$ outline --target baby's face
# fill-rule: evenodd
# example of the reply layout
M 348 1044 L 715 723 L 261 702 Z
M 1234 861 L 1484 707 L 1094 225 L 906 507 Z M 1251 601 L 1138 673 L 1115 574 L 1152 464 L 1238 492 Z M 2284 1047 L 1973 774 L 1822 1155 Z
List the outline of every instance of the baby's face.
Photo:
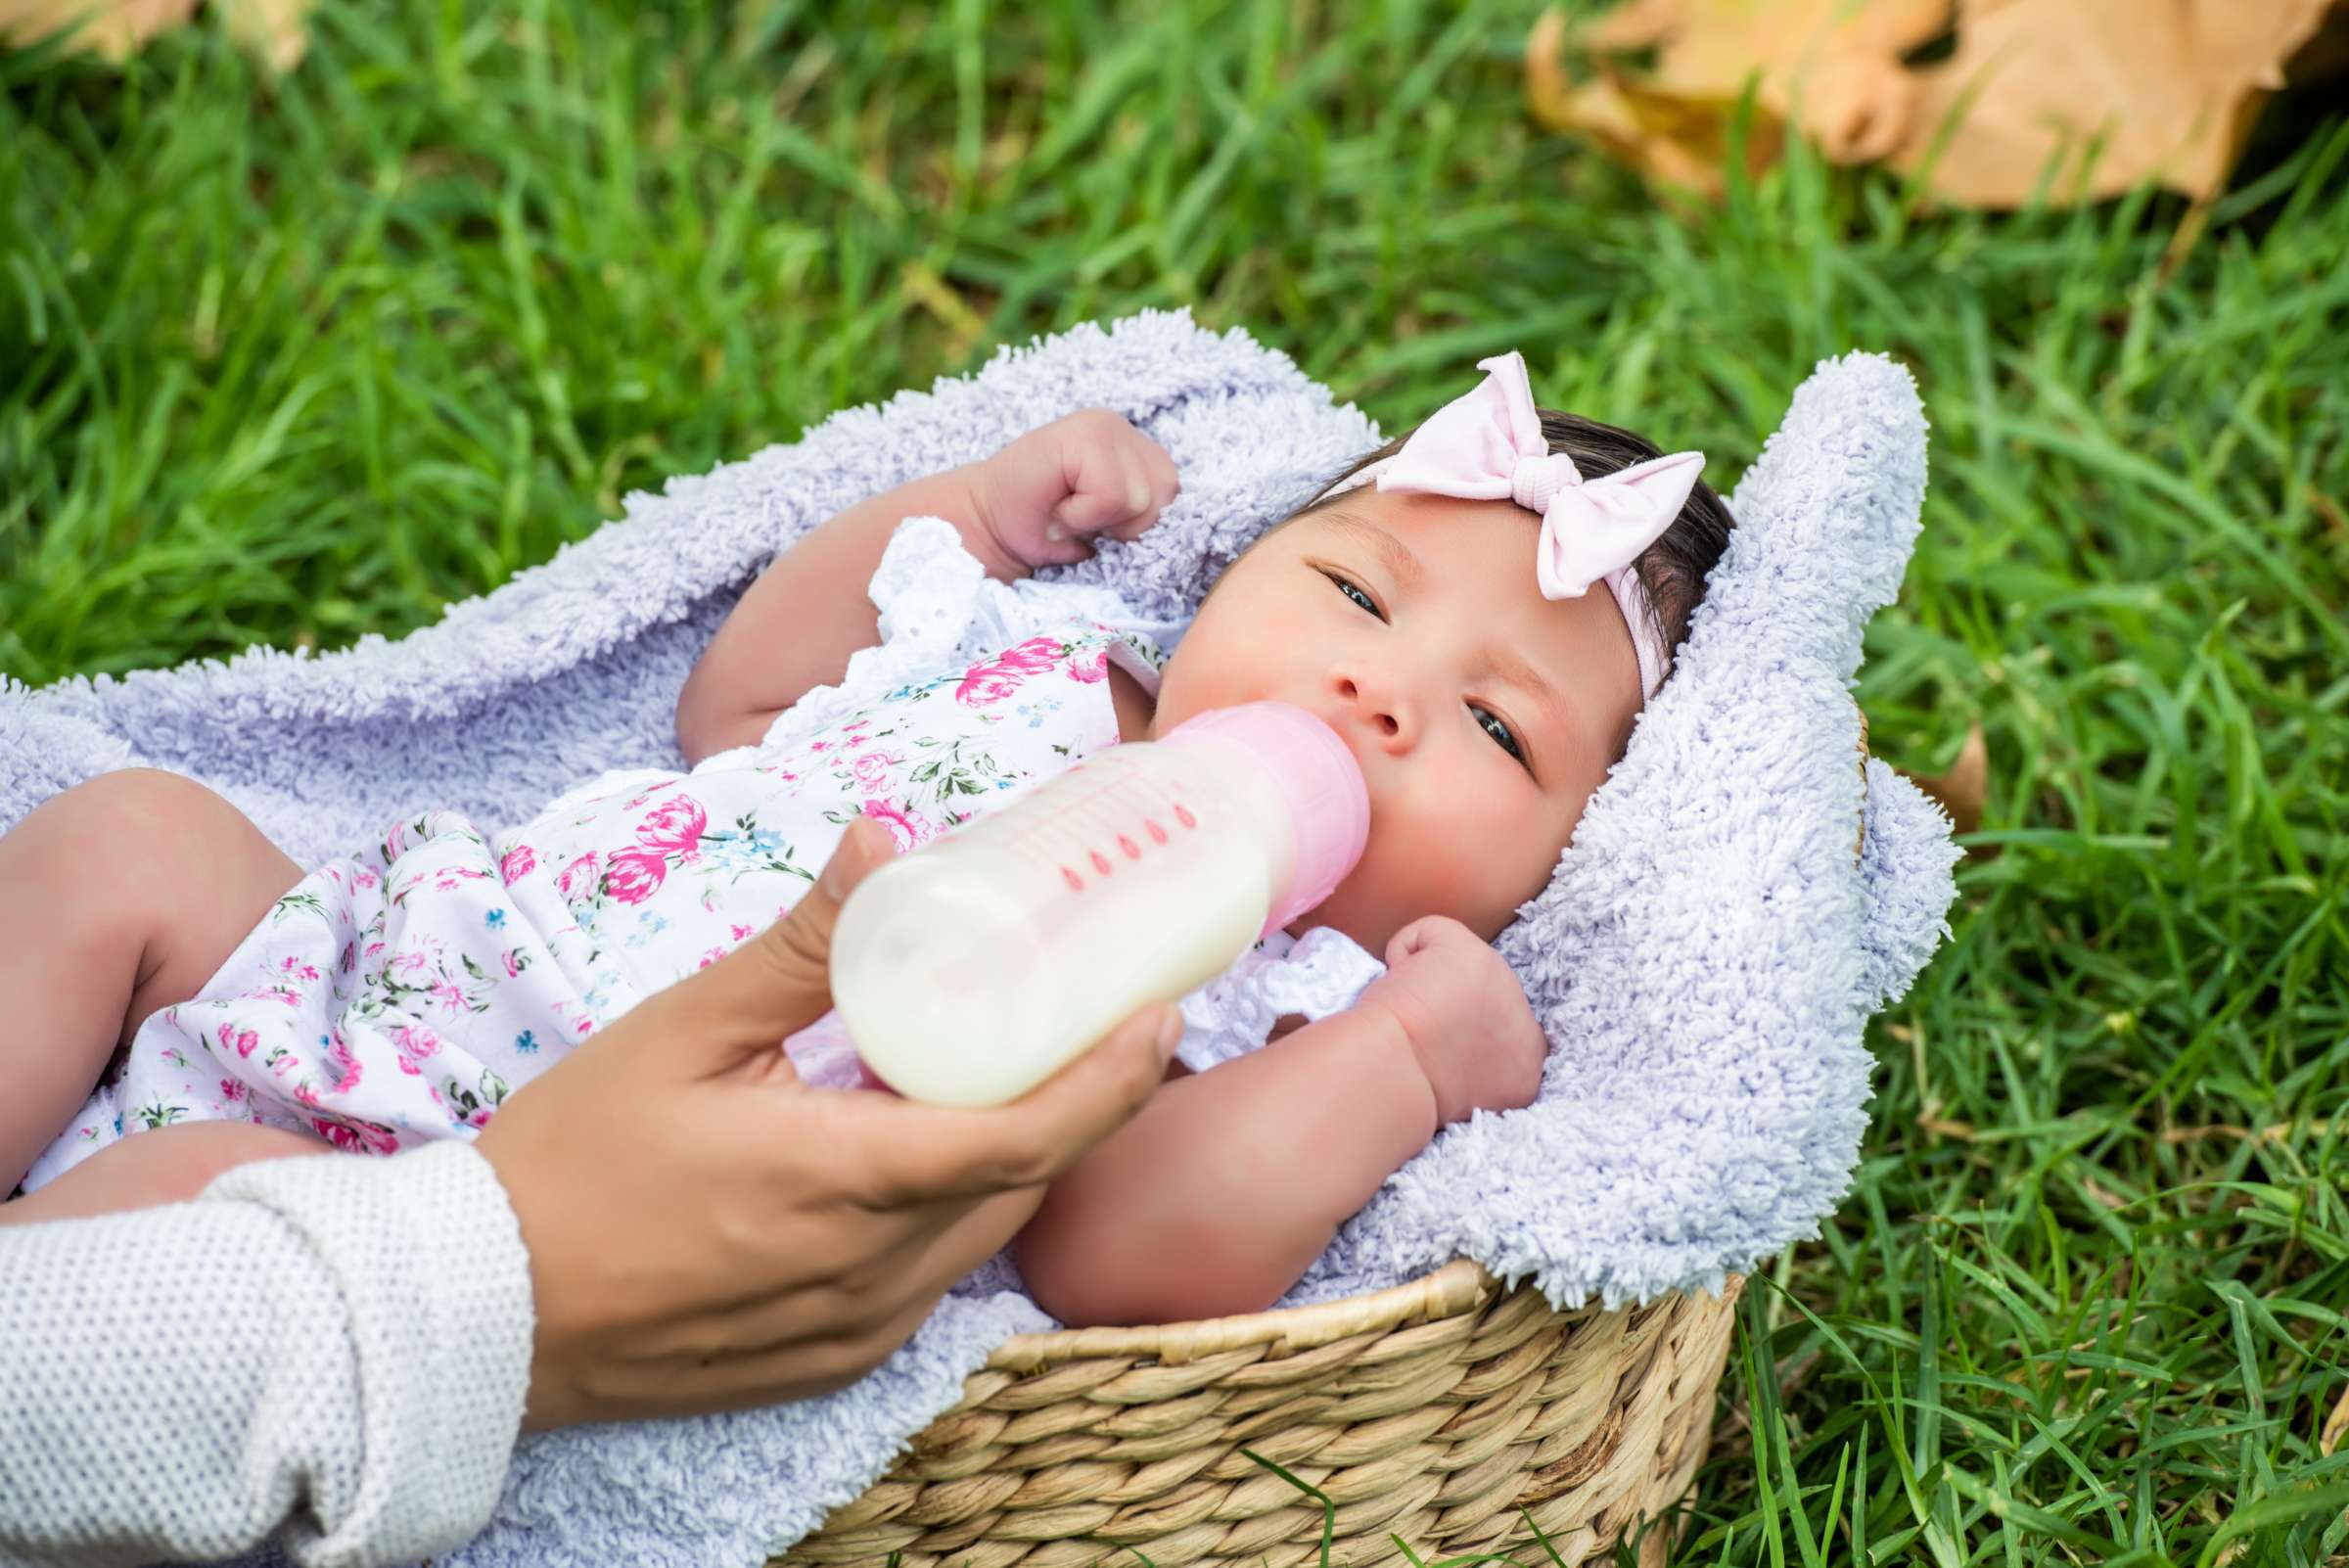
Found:
M 1301 925 L 1330 925 L 1376 953 L 1403 927 L 1427 914 L 1450 914 L 1490 940 L 1546 884 L 1586 804 L 1627 742 L 1640 694 L 1635 652 L 1611 594 L 1599 583 L 1579 599 L 1546 601 L 1536 583 L 1537 518 L 1511 503 L 1359 490 L 1275 531 L 1224 573 L 1166 668 L 1152 732 L 1160 734 L 1199 712 L 1263 699 L 1286 701 L 1323 717 L 1354 748 L 1371 802 L 1368 848 L 1356 871 Z

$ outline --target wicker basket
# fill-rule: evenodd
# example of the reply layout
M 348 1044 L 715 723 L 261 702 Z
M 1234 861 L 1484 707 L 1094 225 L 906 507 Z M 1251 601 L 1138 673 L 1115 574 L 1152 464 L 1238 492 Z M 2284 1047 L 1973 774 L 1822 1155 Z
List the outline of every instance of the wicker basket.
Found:
M 1704 1454 L 1730 1333 L 1737 1281 L 1724 1299 L 1673 1296 L 1640 1309 L 1557 1312 L 1530 1285 L 1503 1293 L 1480 1267 L 1462 1259 L 1402 1287 L 1320 1306 L 1175 1325 L 1055 1332 L 1008 1340 L 884 1479 L 775 1562 L 882 1567 L 894 1553 L 900 1568 L 1071 1568 L 1114 1560 L 1139 1568 L 1136 1550 L 1159 1568 L 1228 1561 L 1280 1568 L 1318 1561 L 1326 1511 L 1243 1449 L 1280 1466 L 1333 1502 L 1331 1563 L 1396 1562 L 1395 1535 L 1427 1559 L 1530 1543 L 1523 1508 L 1570 1567 L 1605 1553 L 1641 1519 L 1662 1515 L 1683 1493 Z M 1667 1536 L 1660 1528 L 1645 1539 L 1642 1560 L 1661 1563 Z
M 1673 1295 L 1639 1309 L 1557 1312 L 1530 1285 L 1503 1293 L 1480 1266 L 1462 1259 L 1405 1286 L 1314 1307 L 1173 1325 L 1066 1331 L 1009 1339 L 883 1479 L 771 1564 L 916 1568 L 1084 1568 L 1111 1560 L 1166 1568 L 1229 1561 L 1277 1568 L 1318 1562 L 1327 1518 L 1331 1564 L 1393 1562 L 1398 1536 L 1425 1560 L 1526 1544 L 1525 1510 L 1568 1568 L 1610 1553 L 1620 1538 L 1677 1503 L 1704 1456 L 1741 1279 L 1720 1299 Z M 1660 1528 L 1641 1537 L 1641 1563 L 1662 1564 L 1671 1536 Z M 1327 1497 L 1332 1516 L 1251 1453 Z M 1859 714 L 1862 797 L 1866 797 L 1867 720 Z

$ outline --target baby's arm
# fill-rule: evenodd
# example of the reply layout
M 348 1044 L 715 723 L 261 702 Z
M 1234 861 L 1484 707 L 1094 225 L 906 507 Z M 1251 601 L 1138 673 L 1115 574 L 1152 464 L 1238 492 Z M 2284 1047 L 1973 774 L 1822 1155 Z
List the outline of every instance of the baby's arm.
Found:
M 998 580 L 1014 580 L 1039 566 L 1079 560 L 1091 552 L 1086 536 L 1101 532 L 1128 539 L 1147 529 L 1177 488 L 1174 464 L 1162 448 L 1110 410 L 1088 408 L 1029 433 L 987 459 L 900 485 L 843 511 L 780 554 L 735 605 L 691 672 L 677 700 L 676 734 L 689 765 L 714 753 L 760 740 L 776 716 L 811 688 L 840 680 L 852 654 L 877 640 L 877 613 L 866 591 L 894 530 L 907 517 L 938 516 L 955 525 L 969 552 Z
M 1165 1084 L 1132 1122 L 1100 1144 L 1051 1186 L 1042 1207 L 1016 1239 L 1015 1256 L 1029 1292 L 1044 1310 L 1071 1326 L 1177 1321 L 1261 1310 L 1275 1301 L 1320 1254 L 1335 1232 L 1439 1129 L 1435 1097 L 1404 1036 L 1384 1009 L 1359 1006 L 1306 1027 L 1250 1054 Z
M 1444 1126 L 1481 1108 L 1499 1110 L 1529 1103 L 1538 1087 L 1546 1044 L 1513 975 L 1495 950 L 1453 920 L 1429 919 L 1405 929 L 1388 947 L 1389 971 L 1352 1007 L 1208 1072 L 1172 1081 L 1134 1119 L 1058 1179 L 1015 1246 L 1028 1290 L 1044 1310 L 1072 1326 L 1175 1321 L 1262 1310 L 1287 1291 L 1328 1245 L 1337 1228 Z

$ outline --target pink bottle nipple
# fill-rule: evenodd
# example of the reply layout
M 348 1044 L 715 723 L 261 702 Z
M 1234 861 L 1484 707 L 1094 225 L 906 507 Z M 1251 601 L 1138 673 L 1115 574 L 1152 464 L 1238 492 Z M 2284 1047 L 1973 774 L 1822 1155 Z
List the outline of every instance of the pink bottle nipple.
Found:
M 1287 808 L 1295 851 L 1287 879 L 1276 889 L 1265 933 L 1279 929 L 1320 904 L 1356 866 L 1365 848 L 1369 810 L 1365 783 L 1350 748 L 1334 730 L 1305 710 L 1285 703 L 1260 702 L 1199 714 L 1161 737 L 1171 743 L 1189 736 L 1221 740 L 1248 752 L 1260 762 Z

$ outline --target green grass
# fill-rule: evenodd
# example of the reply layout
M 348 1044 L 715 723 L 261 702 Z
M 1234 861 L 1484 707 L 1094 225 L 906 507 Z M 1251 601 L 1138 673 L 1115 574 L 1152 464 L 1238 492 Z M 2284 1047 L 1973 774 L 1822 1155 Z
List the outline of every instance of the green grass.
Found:
M 1796 161 L 1703 212 L 1666 211 L 1622 172 L 1528 124 L 1515 83 L 1529 5 L 1315 7 L 1275 0 L 990 12 L 972 0 L 868 26 L 874 8 L 748 8 L 678 17 L 545 0 L 504 8 L 329 5 L 300 71 L 271 87 L 203 31 L 165 41 L 123 78 L 39 54 L 0 55 L 0 669 L 27 681 L 410 627 L 594 529 L 625 491 L 790 438 L 832 409 L 976 365 L 995 343 L 1153 304 L 1250 329 L 1392 425 L 1458 392 L 1480 353 L 1522 345 L 1545 399 L 1706 449 L 1732 479 L 1816 357 L 1858 346 L 1893 350 L 1918 370 L 1935 429 L 1927 530 L 1901 601 L 1872 627 L 1862 692 L 1880 754 L 1932 769 L 1978 716 L 1991 742 L 1992 790 L 1945 951 L 1876 1029 L 1880 1086 L 1859 1183 L 1827 1233 L 1757 1274 L 1725 1393 L 1723 1435 L 1691 1499 L 1686 1562 L 2322 1562 L 2348 1549 L 2349 1455 L 2320 1457 L 2317 1430 L 2349 1384 L 2349 1218 L 2338 1192 L 2349 1040 L 2349 125 L 2307 109 L 2271 127 L 2196 249 L 2165 274 L 2171 199 L 2001 217 L 1920 214 L 1895 180 Z

